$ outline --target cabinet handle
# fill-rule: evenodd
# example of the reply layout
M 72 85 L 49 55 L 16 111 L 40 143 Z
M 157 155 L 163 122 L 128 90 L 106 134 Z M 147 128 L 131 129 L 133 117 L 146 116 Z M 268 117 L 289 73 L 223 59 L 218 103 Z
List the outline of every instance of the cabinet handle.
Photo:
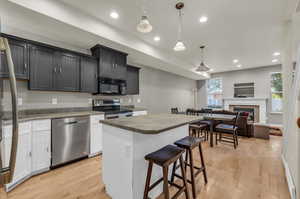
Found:
M 32 152 L 29 152 L 29 157 L 32 157 Z
M 59 73 L 62 73 L 62 67 L 59 68 Z
M 26 73 L 27 69 L 27 63 L 25 63 L 24 66 L 24 70 Z
M 49 147 L 48 148 L 47 146 L 46 151 L 49 152 Z
M 58 72 L 57 71 L 56 67 L 54 67 L 54 73 Z

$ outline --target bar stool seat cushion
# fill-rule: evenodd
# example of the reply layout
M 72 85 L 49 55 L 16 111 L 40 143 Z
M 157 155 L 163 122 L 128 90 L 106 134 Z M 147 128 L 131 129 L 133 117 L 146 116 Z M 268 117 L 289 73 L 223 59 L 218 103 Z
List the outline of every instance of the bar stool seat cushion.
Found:
M 224 132 L 231 133 L 236 130 L 237 130 L 238 127 L 233 125 L 226 124 L 220 123 L 222 124 L 219 124 L 215 127 L 216 131 L 220 131 Z
M 189 136 L 187 136 L 175 142 L 174 144 L 182 148 L 186 148 L 185 149 L 189 148 L 193 148 L 199 145 L 200 142 L 204 141 L 204 138 L 200 138 Z
M 160 149 L 145 156 L 145 159 L 149 161 L 151 161 L 157 164 L 162 166 L 166 164 L 169 164 L 176 161 L 180 155 L 184 154 L 184 150 L 176 146 L 170 145 L 168 145 Z

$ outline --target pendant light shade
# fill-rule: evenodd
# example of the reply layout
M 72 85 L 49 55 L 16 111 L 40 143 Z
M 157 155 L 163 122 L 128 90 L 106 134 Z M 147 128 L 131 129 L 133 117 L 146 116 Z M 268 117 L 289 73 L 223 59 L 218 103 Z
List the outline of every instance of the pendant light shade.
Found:
M 201 61 L 200 65 L 196 68 L 196 72 L 206 72 L 210 71 L 210 69 L 204 62 L 204 50 L 205 46 L 202 46 L 200 47 L 201 51 Z
M 152 29 L 152 26 L 149 21 L 147 15 L 146 17 L 145 15 L 141 17 L 141 21 L 140 22 L 137 26 L 137 30 L 140 32 L 144 33 L 148 33 L 152 31 L 153 27 Z
M 173 49 L 175 50 L 173 51 L 182 51 L 186 50 L 186 47 L 182 41 L 177 41 L 177 42 Z
M 181 10 L 184 6 L 184 3 L 180 2 L 178 3 L 177 3 L 175 7 L 176 7 L 176 8 L 179 12 L 179 21 L 178 34 L 178 38 L 176 43 L 173 49 L 175 51 L 182 51 L 186 50 L 186 47 L 181 38 L 182 34 L 182 15 Z

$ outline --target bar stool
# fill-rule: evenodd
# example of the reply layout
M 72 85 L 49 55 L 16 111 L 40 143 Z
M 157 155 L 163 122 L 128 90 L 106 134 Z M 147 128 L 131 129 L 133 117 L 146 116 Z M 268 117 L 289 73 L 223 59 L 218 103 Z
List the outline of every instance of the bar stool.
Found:
M 184 162 L 182 156 L 184 152 L 184 150 L 176 146 L 170 145 L 168 145 L 158 150 L 145 156 L 145 160 L 149 161 L 146 181 L 143 199 L 148 199 L 148 194 L 150 190 L 151 190 L 161 182 L 163 181 L 163 191 L 165 199 L 169 199 L 170 197 L 169 190 L 168 186 L 169 184 L 179 189 L 176 193 L 172 198 L 172 199 L 176 199 L 181 193 L 185 192 L 186 199 L 190 199 L 188 191 L 187 182 L 184 166 Z M 178 185 L 173 182 L 168 181 L 168 171 L 169 165 L 170 165 L 178 160 L 179 160 L 182 174 L 182 176 L 180 176 L 183 181 L 183 186 Z M 163 177 L 158 180 L 151 185 L 150 184 L 152 172 L 153 164 L 155 164 L 161 167 L 162 167 L 163 173 Z
M 194 199 L 196 198 L 196 194 L 195 177 L 201 173 L 202 171 L 204 179 L 206 185 L 207 183 L 207 177 L 205 165 L 203 155 L 201 143 L 203 140 L 203 138 L 197 138 L 190 136 L 188 136 L 184 138 L 175 142 L 175 146 L 176 145 L 181 148 L 185 149 L 186 153 L 185 162 L 185 172 L 187 168 L 187 166 L 189 166 L 191 174 L 191 180 L 187 179 L 189 180 L 186 181 L 192 185 L 192 191 L 193 197 Z M 201 161 L 201 167 L 198 167 L 194 165 L 193 155 L 192 154 L 192 150 L 197 147 L 198 147 Z M 172 173 L 171 182 L 174 182 L 174 178 L 176 177 L 181 179 L 182 177 L 177 174 L 176 175 L 176 171 L 179 167 L 176 165 L 177 161 L 174 162 Z M 194 169 L 198 170 L 195 174 Z
M 190 131 L 189 135 L 192 136 L 200 138 L 204 134 L 206 142 L 208 140 L 209 136 L 209 125 L 207 124 L 201 123 L 197 123 L 199 124 L 190 124 L 189 127 L 189 133 Z

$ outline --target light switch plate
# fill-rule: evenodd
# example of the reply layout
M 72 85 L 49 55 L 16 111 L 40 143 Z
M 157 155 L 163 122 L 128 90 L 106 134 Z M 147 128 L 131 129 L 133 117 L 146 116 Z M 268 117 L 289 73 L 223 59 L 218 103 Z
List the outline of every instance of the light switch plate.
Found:
M 121 103 L 123 103 L 123 99 L 121 97 L 120 102 Z
M 20 107 L 23 103 L 23 99 L 22 98 L 18 98 L 18 102 L 17 102 Z
M 141 99 L 139 97 L 137 100 L 137 103 L 141 103 Z
M 131 103 L 132 101 L 131 97 L 130 99 L 129 97 L 128 102 Z
M 58 103 L 58 102 L 57 98 L 52 98 L 52 104 L 55 105 Z
M 92 98 L 88 98 L 88 104 L 92 104 Z

